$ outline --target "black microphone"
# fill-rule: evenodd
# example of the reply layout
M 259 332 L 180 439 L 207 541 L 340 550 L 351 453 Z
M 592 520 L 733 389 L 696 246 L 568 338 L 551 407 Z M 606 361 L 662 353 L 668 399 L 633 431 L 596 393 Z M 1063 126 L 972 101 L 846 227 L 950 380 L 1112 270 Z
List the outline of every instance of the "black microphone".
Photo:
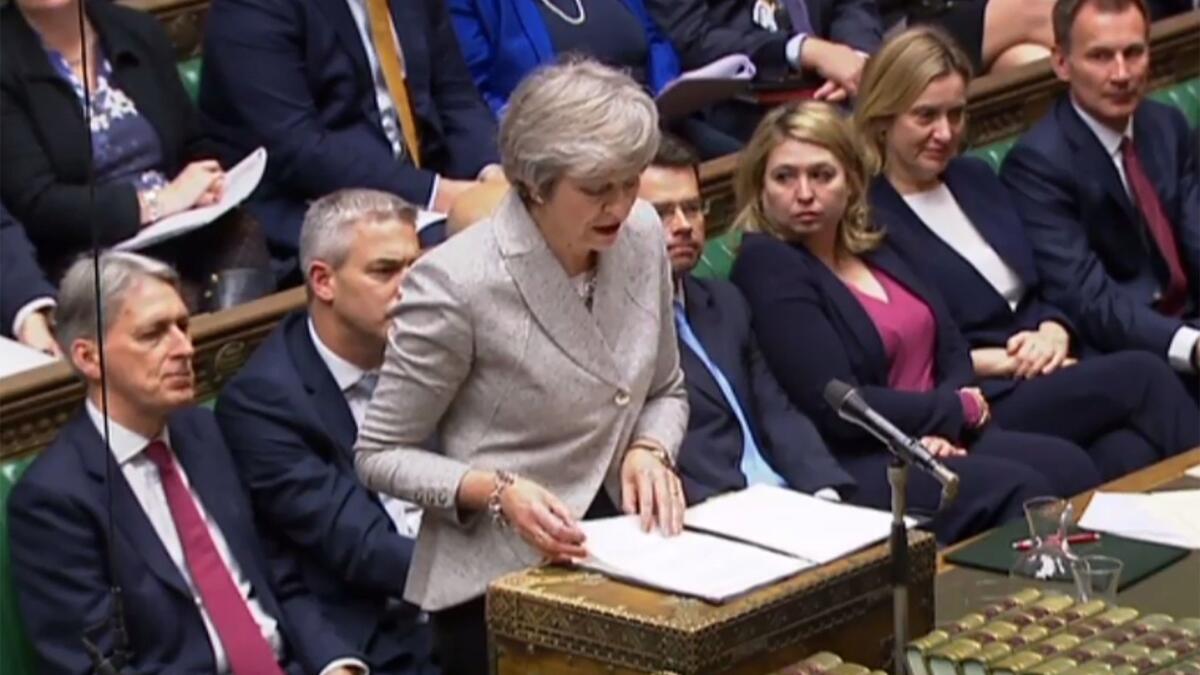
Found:
M 916 466 L 934 477 L 942 486 L 942 507 L 946 506 L 957 497 L 959 478 L 943 464 L 923 445 L 894 426 L 890 421 L 870 407 L 854 387 L 834 378 L 825 387 L 824 398 L 841 418 L 864 429 L 883 443 L 902 460 Z

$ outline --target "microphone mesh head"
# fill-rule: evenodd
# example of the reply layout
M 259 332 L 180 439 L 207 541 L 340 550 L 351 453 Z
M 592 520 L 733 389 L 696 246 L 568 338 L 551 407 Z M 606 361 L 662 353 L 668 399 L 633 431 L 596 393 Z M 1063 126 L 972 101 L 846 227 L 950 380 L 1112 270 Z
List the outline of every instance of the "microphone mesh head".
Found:
M 854 391 L 853 387 L 837 379 L 831 379 L 824 389 L 824 399 L 830 406 L 836 410 L 841 408 L 846 400 Z

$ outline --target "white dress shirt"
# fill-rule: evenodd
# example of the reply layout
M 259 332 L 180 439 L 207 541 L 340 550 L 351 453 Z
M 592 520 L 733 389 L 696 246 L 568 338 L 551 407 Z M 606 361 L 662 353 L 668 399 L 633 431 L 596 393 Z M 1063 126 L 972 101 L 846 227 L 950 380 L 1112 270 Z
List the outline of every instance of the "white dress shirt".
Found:
M 942 183 L 931 190 L 903 195 L 903 199 L 914 212 L 935 235 L 966 260 L 1005 300 L 1014 311 L 1025 294 L 1025 288 L 1019 276 L 995 251 L 964 212 L 947 186 Z
M 230 672 L 227 655 L 216 630 L 192 580 L 158 470 L 143 452 L 152 440 L 122 426 L 109 418 L 110 444 L 112 453 L 130 487 L 171 559 L 189 587 L 202 618 L 213 652 L 218 674 Z M 278 658 L 282 653 L 282 640 L 276 619 L 270 616 L 252 594 L 250 583 L 241 570 L 216 522 L 208 514 L 198 496 L 191 490 L 185 467 L 177 462 L 179 475 L 192 496 L 198 511 L 204 520 L 219 555 L 226 565 L 242 598 L 247 604 L 251 615 Z M 104 435 L 103 418 L 97 407 L 89 399 L 86 403 L 87 413 L 100 434 Z M 164 428 L 158 439 L 171 446 L 168 430 Z
M 319 356 L 328 368 L 339 388 L 343 392 L 357 428 L 361 428 L 371 397 L 366 387 L 359 386 L 365 377 L 379 374 L 365 371 L 339 356 L 326 346 L 320 338 L 310 317 L 307 323 L 309 332 Z M 419 531 L 422 512 L 420 508 L 413 503 L 381 493 L 376 493 L 400 535 L 415 539 Z
M 1071 103 L 1077 113 L 1107 152 L 1115 167 L 1127 194 L 1136 205 L 1136 200 L 1129 186 L 1120 149 L 1123 138 L 1127 137 L 1132 140 L 1133 130 L 1132 116 L 1127 123 L 1124 135 L 1114 131 L 1097 120 L 1081 107 L 1072 99 Z M 1193 372 L 1192 355 L 1200 338 L 1200 331 L 1185 324 L 1177 330 L 1169 345 L 1167 354 L 1169 362 L 1174 369 L 1184 372 Z
M 54 297 L 46 296 L 29 301 L 16 312 L 11 329 L 13 336 L 20 336 L 20 330 L 25 321 L 36 312 L 44 310 L 52 310 L 57 306 Z

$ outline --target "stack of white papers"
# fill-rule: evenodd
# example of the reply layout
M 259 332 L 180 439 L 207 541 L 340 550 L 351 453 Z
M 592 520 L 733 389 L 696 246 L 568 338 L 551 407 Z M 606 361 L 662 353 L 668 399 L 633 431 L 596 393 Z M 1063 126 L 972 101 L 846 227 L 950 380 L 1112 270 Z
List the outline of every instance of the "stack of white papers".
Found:
M 40 351 L 36 350 L 16 341 L 0 336 L 0 378 L 7 377 L 31 369 L 55 362 L 54 358 Z
M 1196 478 L 1200 478 L 1200 464 L 1189 469 L 1185 472 L 1187 476 Z
M 891 517 L 889 513 L 824 500 L 783 488 L 758 486 L 716 497 L 687 510 L 684 519 L 686 530 L 677 537 L 664 537 L 656 531 L 642 532 L 635 515 L 582 522 L 589 557 L 579 565 L 626 581 L 718 603 L 821 564 L 827 563 L 877 542 L 889 535 Z
M 891 513 L 825 500 L 785 488 L 757 485 L 740 491 L 718 496 L 688 510 L 684 516 L 687 527 L 751 543 L 819 564 L 826 563 L 875 543 L 888 536 L 891 525 Z M 916 522 L 910 518 L 906 522 L 912 527 Z
M 193 231 L 211 223 L 242 202 L 256 189 L 265 171 L 267 160 L 267 154 L 264 148 L 258 148 L 226 173 L 224 177 L 225 183 L 222 197 L 217 204 L 192 209 L 164 218 L 141 230 L 137 235 L 117 244 L 113 249 L 129 251 L 139 250 Z
M 692 596 L 718 603 L 792 575 L 810 567 L 811 563 L 756 547 L 704 534 L 685 531 L 675 537 L 664 537 L 655 529 L 648 533 L 642 531 L 637 516 L 620 516 L 582 522 L 589 557 L 577 564 L 616 578 L 678 594 Z
M 1114 534 L 1128 538 L 1196 550 L 1200 550 L 1200 490 L 1180 490 L 1148 494 L 1096 493 L 1079 522 L 1082 528 Z

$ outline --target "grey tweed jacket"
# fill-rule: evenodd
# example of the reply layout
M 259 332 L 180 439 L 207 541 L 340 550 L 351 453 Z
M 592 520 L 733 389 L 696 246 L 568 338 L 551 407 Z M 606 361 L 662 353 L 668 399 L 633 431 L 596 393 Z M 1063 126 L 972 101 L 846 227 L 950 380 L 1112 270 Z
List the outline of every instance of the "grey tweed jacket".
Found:
M 589 312 L 520 200 L 510 192 L 492 218 L 459 234 L 421 258 L 408 274 L 394 318 L 381 376 L 356 443 L 356 467 L 368 488 L 410 500 L 426 509 L 404 595 L 407 599 L 433 612 L 479 597 L 495 577 L 538 563 L 540 556 L 511 530 L 498 528 L 485 514 L 461 514 L 455 505 L 457 487 L 468 469 L 506 469 L 538 482 L 581 517 L 602 487 L 620 505 L 619 460 L 633 439 L 648 438 L 676 453 L 686 429 L 688 409 L 673 320 L 670 272 L 661 225 L 650 206 L 638 201 L 613 247 L 600 255 L 593 311 Z M 436 435 L 438 453 L 421 448 L 426 440 Z

